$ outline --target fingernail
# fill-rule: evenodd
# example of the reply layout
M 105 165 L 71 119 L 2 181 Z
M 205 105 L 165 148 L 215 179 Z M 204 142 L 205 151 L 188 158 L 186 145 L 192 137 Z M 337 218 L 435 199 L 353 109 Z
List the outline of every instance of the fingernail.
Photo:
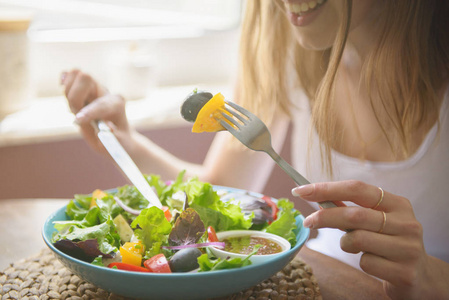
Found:
M 303 226 L 307 228 L 310 228 L 312 225 L 312 218 L 309 216 L 305 218 L 303 222 Z
M 85 122 L 86 117 L 86 113 L 83 111 L 79 111 L 75 116 L 75 123 L 79 124 L 83 122 L 84 120 Z
M 292 190 L 292 195 L 295 196 L 303 197 L 306 196 L 310 196 L 312 193 L 314 189 L 313 185 L 309 184 L 307 185 L 305 185 L 297 187 L 293 189 Z

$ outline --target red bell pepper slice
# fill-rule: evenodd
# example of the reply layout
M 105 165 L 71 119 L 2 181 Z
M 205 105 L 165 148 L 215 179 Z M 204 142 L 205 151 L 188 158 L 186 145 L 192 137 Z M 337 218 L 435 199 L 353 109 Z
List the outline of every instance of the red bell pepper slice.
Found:
M 262 199 L 270 206 L 271 210 L 271 215 L 272 219 L 274 222 L 277 218 L 277 214 L 279 210 L 278 206 L 276 204 L 272 199 L 271 197 L 267 196 L 263 196 Z M 271 223 L 272 221 L 271 222 L 268 223 Z
M 214 229 L 212 226 L 208 226 L 207 230 L 208 236 L 208 241 L 211 242 L 219 242 L 218 238 Z
M 167 220 L 168 221 L 170 222 L 172 218 L 172 215 L 168 207 L 166 206 L 162 206 L 161 210 L 162 209 L 163 210 L 165 217 Z
M 146 268 L 142 267 L 126 263 L 120 262 L 113 262 L 108 265 L 109 268 L 111 268 L 115 267 L 120 270 L 132 271 L 137 272 L 149 272 L 151 271 Z
M 160 253 L 152 257 L 144 262 L 144 266 L 151 272 L 156 273 L 171 273 L 171 270 L 167 260 L 164 254 Z

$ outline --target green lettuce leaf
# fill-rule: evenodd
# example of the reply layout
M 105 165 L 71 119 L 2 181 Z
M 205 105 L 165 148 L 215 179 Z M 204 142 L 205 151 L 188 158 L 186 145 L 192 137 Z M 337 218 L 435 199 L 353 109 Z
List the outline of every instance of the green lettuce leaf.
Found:
M 120 244 L 120 238 L 117 233 L 116 228 L 112 220 L 113 217 L 118 214 L 121 209 L 115 202 L 112 197 L 106 197 L 103 199 L 97 199 L 97 206 L 90 207 L 92 197 L 89 195 L 76 195 L 74 199 L 69 203 L 66 209 L 66 214 L 73 220 L 65 221 L 57 221 L 53 223 L 58 232 L 53 235 L 52 240 L 53 243 L 64 240 L 76 242 L 91 240 L 97 241 L 99 251 L 106 254 L 117 251 Z
M 219 258 L 217 259 L 213 259 L 209 258 L 207 254 L 202 254 L 198 259 L 199 268 L 199 272 L 204 272 L 218 270 L 226 269 L 239 268 L 244 266 L 251 265 L 251 261 L 245 258 L 245 259 L 238 258 L 226 259 Z
M 294 209 L 294 204 L 287 199 L 283 198 L 279 200 L 277 204 L 280 210 L 279 211 L 276 220 L 266 227 L 263 231 L 281 236 L 282 237 L 289 241 L 293 247 L 296 243 L 296 236 L 294 232 L 297 227 L 295 218 L 301 213 Z
M 115 235 L 115 226 L 111 218 L 106 221 L 106 222 L 96 225 L 88 227 L 75 223 L 71 224 L 65 224 L 64 228 L 53 236 L 52 241 L 53 243 L 60 240 L 85 241 L 91 239 L 96 239 L 98 243 L 99 250 L 104 253 L 108 253 L 115 252 L 120 244 L 119 243 L 119 237 Z M 63 225 L 61 221 L 56 224 L 59 226 Z
M 66 209 L 66 213 L 71 220 L 83 220 L 87 213 L 88 213 L 90 204 L 92 197 L 87 195 L 75 195 L 75 199 L 70 201 Z
M 138 239 L 144 243 L 145 247 L 151 254 L 155 254 L 160 253 L 160 249 L 161 245 L 166 244 L 170 233 L 172 228 L 171 223 L 167 221 L 163 211 L 157 207 L 153 206 L 154 207 L 147 208 L 141 211 L 140 215 L 136 217 L 134 221 L 131 223 L 131 227 L 134 229 L 134 233 Z
M 218 258 L 211 258 L 208 254 L 204 254 L 199 257 L 198 256 L 199 272 L 203 272 L 210 271 L 226 269 L 239 268 L 244 266 L 251 265 L 250 257 L 256 254 L 261 245 L 255 245 L 254 250 L 243 259 L 239 258 L 230 258 L 226 259 Z
M 100 210 L 99 217 L 98 215 L 99 222 L 103 222 L 107 221 L 109 217 L 113 219 L 119 214 L 125 211 L 117 204 L 112 195 L 108 195 L 108 197 L 104 197 L 103 199 L 97 199 L 96 201 L 97 205 Z
M 222 202 L 216 191 L 214 191 L 213 186 L 208 183 L 201 182 L 196 178 L 194 178 L 189 180 L 185 190 L 188 197 L 190 207 L 197 211 L 205 226 L 205 227 L 212 226 L 217 231 L 221 231 L 239 229 L 247 229 L 251 228 L 253 215 L 245 216 L 239 205 L 234 204 L 230 202 Z

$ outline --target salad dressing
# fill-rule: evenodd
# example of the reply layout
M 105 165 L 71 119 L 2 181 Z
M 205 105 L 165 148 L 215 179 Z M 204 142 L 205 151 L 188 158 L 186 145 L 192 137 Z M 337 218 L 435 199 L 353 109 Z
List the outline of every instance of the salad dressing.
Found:
M 241 236 L 237 237 L 232 237 L 224 239 L 225 245 L 225 249 L 223 250 L 230 252 L 240 254 L 249 254 L 253 251 L 255 246 L 259 245 L 260 247 L 256 253 L 256 255 L 266 255 L 278 253 L 282 252 L 282 247 L 276 242 L 262 237 L 250 236 Z

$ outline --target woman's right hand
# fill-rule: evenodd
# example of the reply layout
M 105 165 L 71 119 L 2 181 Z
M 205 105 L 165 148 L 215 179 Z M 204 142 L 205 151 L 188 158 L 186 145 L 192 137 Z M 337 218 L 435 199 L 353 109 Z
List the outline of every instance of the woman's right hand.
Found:
M 126 116 L 125 107 L 125 100 L 119 95 L 111 95 L 108 90 L 101 85 L 88 74 L 76 69 L 71 71 L 62 73 L 61 78 L 61 83 L 65 88 L 65 93 L 70 109 L 75 115 L 75 121 L 80 127 L 83 135 L 85 139 L 92 148 L 101 153 L 107 153 L 98 139 L 92 126 L 91 122 L 95 120 L 102 120 L 106 122 L 117 137 L 123 144 L 131 135 L 130 127 Z

